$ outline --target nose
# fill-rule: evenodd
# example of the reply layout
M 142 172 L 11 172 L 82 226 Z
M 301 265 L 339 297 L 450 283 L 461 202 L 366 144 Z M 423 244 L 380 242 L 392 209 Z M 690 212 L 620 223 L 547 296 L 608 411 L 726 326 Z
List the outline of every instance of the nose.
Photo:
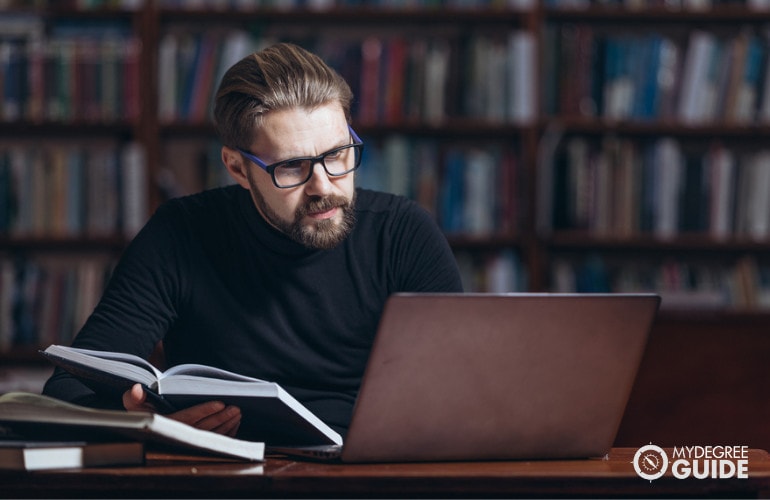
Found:
M 313 172 L 310 178 L 306 184 L 306 192 L 310 195 L 325 195 L 331 193 L 333 186 L 332 181 L 326 172 L 323 165 L 320 161 L 313 164 Z

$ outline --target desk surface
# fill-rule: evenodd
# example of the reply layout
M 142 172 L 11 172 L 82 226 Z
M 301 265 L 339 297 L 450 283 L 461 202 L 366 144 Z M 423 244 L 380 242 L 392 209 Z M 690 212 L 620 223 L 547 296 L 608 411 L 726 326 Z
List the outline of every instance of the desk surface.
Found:
M 20 473 L 0 470 L 0 498 L 34 497 L 74 497 L 78 498 L 151 497 L 272 497 L 390 497 L 510 497 L 514 496 L 541 497 L 621 497 L 625 496 L 764 497 L 770 492 L 770 454 L 761 450 L 750 450 L 747 479 L 676 479 L 670 473 L 652 482 L 637 476 L 632 464 L 635 448 L 614 449 L 606 459 L 529 461 L 372 464 L 351 465 L 290 460 L 282 457 L 269 457 L 262 463 L 246 463 L 198 457 L 149 453 L 146 466 Z

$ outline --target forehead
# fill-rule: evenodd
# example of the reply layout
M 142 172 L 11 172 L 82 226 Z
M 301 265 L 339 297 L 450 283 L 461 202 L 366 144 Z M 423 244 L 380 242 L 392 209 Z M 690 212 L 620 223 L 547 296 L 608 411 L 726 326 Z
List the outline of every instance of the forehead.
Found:
M 264 117 L 263 126 L 257 134 L 254 150 L 271 159 L 283 159 L 294 156 L 316 155 L 345 143 L 349 135 L 344 112 L 337 102 L 310 109 L 304 108 L 296 108 L 274 111 Z

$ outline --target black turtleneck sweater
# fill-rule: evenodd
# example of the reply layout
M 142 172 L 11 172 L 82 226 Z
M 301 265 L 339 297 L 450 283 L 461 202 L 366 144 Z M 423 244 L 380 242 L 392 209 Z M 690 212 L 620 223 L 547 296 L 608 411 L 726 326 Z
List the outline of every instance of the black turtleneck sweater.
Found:
M 168 366 L 184 363 L 200 363 L 279 383 L 326 423 L 345 433 L 379 319 L 387 297 L 394 292 L 462 292 L 458 268 L 447 242 L 427 212 L 405 197 L 357 189 L 355 227 L 346 240 L 333 250 L 311 250 L 295 243 L 266 223 L 257 211 L 247 191 L 239 186 L 229 186 L 169 201 L 161 206 L 124 252 L 97 307 L 72 344 L 85 349 L 121 351 L 147 358 L 162 339 Z M 120 407 L 120 401 L 104 401 L 67 373 L 57 370 L 43 389 L 45 394 L 89 406 Z

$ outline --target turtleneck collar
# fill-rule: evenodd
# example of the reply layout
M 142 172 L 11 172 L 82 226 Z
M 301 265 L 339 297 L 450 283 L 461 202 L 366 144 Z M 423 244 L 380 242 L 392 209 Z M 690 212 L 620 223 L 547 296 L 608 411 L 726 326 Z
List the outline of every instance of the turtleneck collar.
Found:
M 258 211 L 252 199 L 249 191 L 239 186 L 236 195 L 240 209 L 247 226 L 246 230 L 250 231 L 255 238 L 263 245 L 272 251 L 280 254 L 294 256 L 309 256 L 322 251 L 308 248 L 301 244 L 296 242 L 280 231 L 268 223 Z

